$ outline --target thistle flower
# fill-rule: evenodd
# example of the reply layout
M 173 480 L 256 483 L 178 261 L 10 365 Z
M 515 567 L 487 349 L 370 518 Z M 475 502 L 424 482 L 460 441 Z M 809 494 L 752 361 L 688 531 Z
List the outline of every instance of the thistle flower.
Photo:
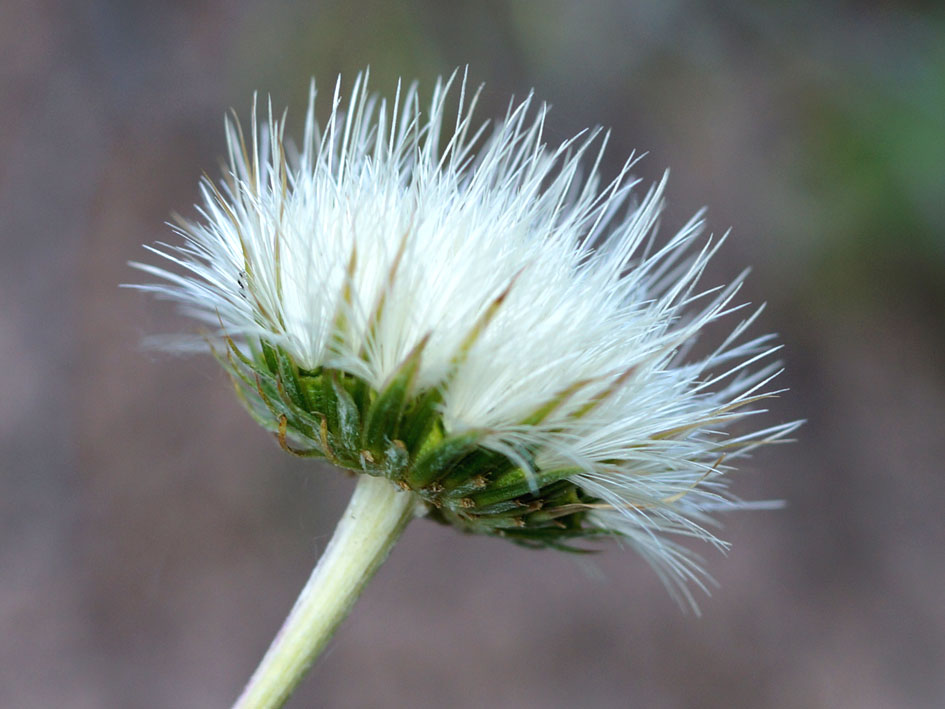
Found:
M 742 338 L 760 310 L 740 320 L 715 350 L 692 358 L 690 348 L 704 327 L 741 309 L 735 300 L 744 274 L 725 287 L 702 287 L 699 278 L 724 239 L 702 238 L 700 215 L 662 244 L 656 237 L 666 178 L 635 200 L 630 158 L 613 182 L 602 184 L 597 170 L 608 138 L 592 130 L 552 148 L 544 139 L 545 106 L 533 110 L 531 97 L 511 107 L 495 128 L 473 123 L 475 101 L 461 81 L 455 123 L 447 127 L 451 81 L 438 82 L 425 114 L 415 86 L 397 91 L 392 105 L 367 93 L 367 74 L 357 77 L 345 110 L 338 83 L 325 128 L 315 120 L 313 83 L 301 147 L 284 139 L 285 116 L 257 127 L 255 108 L 248 137 L 236 121 L 226 121 L 229 168 L 219 186 L 204 178 L 199 221 L 178 223 L 183 243 L 150 249 L 172 263 L 166 268 L 134 263 L 163 282 L 139 287 L 175 301 L 211 328 L 210 341 L 250 412 L 292 454 L 323 458 L 362 477 L 347 521 L 356 528 L 370 511 L 381 526 L 363 533 L 381 540 L 348 591 L 330 627 L 301 634 L 328 636 L 408 519 L 418 515 L 474 533 L 502 537 L 527 546 L 579 549 L 588 538 L 615 537 L 642 554 L 674 594 L 692 604 L 690 584 L 705 588 L 700 558 L 678 541 L 686 536 L 727 547 L 708 527 L 715 511 L 744 505 L 725 491 L 730 463 L 759 444 L 784 437 L 792 424 L 727 435 L 729 426 L 754 414 L 777 370 L 770 336 Z M 250 698 L 252 682 L 242 700 L 244 706 L 278 705 L 288 693 Z M 324 597 L 305 611 L 302 599 L 292 614 L 327 615 Z M 326 576 L 330 547 L 308 586 L 326 586 Z M 315 648 L 296 661 L 299 676 L 317 652 Z M 350 544 L 335 555 L 351 558 Z

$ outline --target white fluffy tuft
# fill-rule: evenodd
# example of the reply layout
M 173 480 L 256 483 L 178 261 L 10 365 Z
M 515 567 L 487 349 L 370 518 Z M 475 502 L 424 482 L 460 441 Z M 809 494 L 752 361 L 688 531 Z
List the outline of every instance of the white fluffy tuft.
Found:
M 357 76 L 346 110 L 336 85 L 330 118 L 322 128 L 315 119 L 313 83 L 302 144 L 297 150 L 283 139 L 284 120 L 274 119 L 269 105 L 267 125 L 244 134 L 236 122 L 226 121 L 230 171 L 220 186 L 203 181 L 201 219 L 177 228 L 184 244 L 151 249 L 172 262 L 169 268 L 134 264 L 163 282 L 141 287 L 179 302 L 193 315 L 231 335 L 262 338 L 281 346 L 306 368 L 330 366 L 355 374 L 379 390 L 422 338 L 428 337 L 417 384 L 436 386 L 452 371 L 440 409 L 446 431 L 489 430 L 487 445 L 514 458 L 522 449 L 539 450 L 535 465 L 576 468 L 572 480 L 603 502 L 589 514 L 593 525 L 618 532 L 648 559 L 670 586 L 691 601 L 686 581 L 702 585 L 699 559 L 665 535 L 693 536 L 725 547 L 708 528 L 708 512 L 740 504 L 726 494 L 722 474 L 730 461 L 756 445 L 784 437 L 792 423 L 732 438 L 722 432 L 733 421 L 755 413 L 777 366 L 758 363 L 775 351 L 768 336 L 745 341 L 742 335 L 757 313 L 747 316 L 716 351 L 697 359 L 686 354 L 703 327 L 733 312 L 742 276 L 726 287 L 702 290 L 698 281 L 723 239 L 700 238 L 702 222 L 698 216 L 664 244 L 654 239 L 667 178 L 634 203 L 629 197 L 637 182 L 628 176 L 633 158 L 609 185 L 599 183 L 598 131 L 587 132 L 554 148 L 547 145 L 543 133 L 546 110 L 528 98 L 513 107 L 493 129 L 472 124 L 477 94 L 467 96 L 465 80 L 438 82 L 427 112 L 422 113 L 415 85 L 398 91 L 392 105 L 367 93 L 367 74 Z M 448 93 L 455 82 L 460 84 L 456 123 L 445 126 Z M 558 403 L 539 424 L 520 423 L 551 400 Z M 587 158 L 594 166 L 582 177 Z

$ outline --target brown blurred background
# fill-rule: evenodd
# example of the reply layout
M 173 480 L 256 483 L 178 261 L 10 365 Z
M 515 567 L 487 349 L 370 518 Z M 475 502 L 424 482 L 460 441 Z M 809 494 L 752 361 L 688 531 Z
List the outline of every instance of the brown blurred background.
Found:
M 487 82 L 480 118 L 494 117 L 531 88 L 554 105 L 547 134 L 554 142 L 595 123 L 614 128 L 606 175 L 633 149 L 650 151 L 636 172 L 650 180 L 672 166 L 666 233 L 706 203 L 712 231 L 735 230 L 708 277 L 720 283 L 753 263 L 747 299 L 770 302 L 762 327 L 781 333 L 790 393 L 773 403 L 769 422 L 808 418 L 796 444 L 758 452 L 734 487 L 747 498 L 785 498 L 785 511 L 731 515 L 723 533 L 735 546 L 729 557 L 709 554 L 709 567 L 721 584 L 698 619 L 682 615 L 641 559 L 613 548 L 587 559 L 527 550 L 420 522 L 412 525 L 290 707 L 945 707 L 945 169 L 945 18 L 940 3 L 901 2 L 475 1 L 158 2 L 1 0 L 0 22 L 0 707 L 224 707 L 232 701 L 284 617 L 342 509 L 352 481 L 314 464 L 289 459 L 240 409 L 215 361 L 143 352 L 141 338 L 191 327 L 172 309 L 116 285 L 141 278 L 125 262 L 145 256 L 140 244 L 171 237 L 163 223 L 173 209 L 191 215 L 199 174 L 215 170 L 224 151 L 222 117 L 230 105 L 246 117 L 253 89 L 271 93 L 297 135 L 310 75 L 327 91 L 339 71 L 349 81 L 370 63 L 374 88 L 390 94 L 397 75 L 431 80 L 468 62 L 472 82 Z

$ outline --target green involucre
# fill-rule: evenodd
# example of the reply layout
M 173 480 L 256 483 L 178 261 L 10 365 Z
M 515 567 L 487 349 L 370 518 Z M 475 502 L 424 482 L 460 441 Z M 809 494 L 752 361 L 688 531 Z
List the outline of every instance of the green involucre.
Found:
M 258 423 L 273 433 L 283 449 L 297 456 L 322 458 L 352 473 L 384 477 L 414 494 L 428 506 L 428 518 L 469 532 L 504 537 L 523 545 L 585 551 L 567 544 L 572 539 L 613 533 L 585 524 L 589 505 L 600 503 L 569 479 L 581 471 L 575 468 L 539 469 L 533 464 L 536 451 L 518 450 L 520 457 L 532 463 L 529 470 L 483 445 L 488 430 L 469 430 L 453 435 L 445 431 L 439 411 L 441 388 L 419 389 L 415 382 L 424 343 L 407 357 L 383 389 L 375 390 L 360 378 L 341 370 L 324 367 L 313 370 L 302 369 L 283 348 L 261 341 L 250 343 L 248 354 L 227 337 L 225 354 L 218 357 L 230 374 L 242 401 Z

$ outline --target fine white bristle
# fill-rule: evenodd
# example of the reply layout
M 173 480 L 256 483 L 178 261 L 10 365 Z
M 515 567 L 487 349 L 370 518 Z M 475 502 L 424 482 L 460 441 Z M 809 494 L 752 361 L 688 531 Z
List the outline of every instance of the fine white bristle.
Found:
M 735 421 L 755 414 L 778 367 L 766 363 L 776 349 L 769 337 L 742 337 L 758 311 L 739 311 L 738 293 L 744 274 L 724 288 L 700 284 L 707 263 L 725 240 L 702 237 L 701 215 L 664 242 L 655 238 L 667 177 L 631 205 L 631 157 L 615 179 L 604 185 L 597 170 L 603 149 L 598 131 L 590 131 L 554 147 L 545 144 L 546 109 L 528 96 L 492 128 L 473 122 L 478 94 L 454 77 L 437 83 L 427 110 L 422 110 L 416 87 L 398 88 L 391 103 L 369 94 L 367 73 L 356 78 L 345 109 L 338 83 L 326 125 L 316 122 L 313 83 L 301 146 L 289 145 L 283 135 L 285 121 L 268 107 L 266 122 L 258 126 L 255 108 L 248 134 L 233 120 L 226 123 L 229 171 L 220 185 L 204 180 L 199 220 L 176 229 L 184 243 L 151 249 L 169 262 L 166 267 L 134 264 L 162 282 L 140 287 L 176 301 L 219 333 L 278 344 L 304 368 L 334 367 L 358 376 L 379 391 L 413 349 L 428 336 L 417 378 L 419 388 L 445 382 L 440 411 L 445 431 L 487 430 L 485 445 L 514 459 L 524 449 L 535 451 L 534 466 L 574 467 L 573 481 L 602 502 L 588 513 L 591 525 L 620 534 L 650 562 L 672 590 L 691 602 L 688 585 L 705 586 L 699 558 L 670 537 L 695 537 L 726 548 L 711 530 L 709 513 L 742 504 L 725 493 L 728 464 L 753 447 L 786 436 L 794 423 L 729 437 L 723 432 Z M 732 335 L 707 356 L 689 358 L 690 347 L 707 324 L 734 316 Z M 455 123 L 443 119 L 458 82 L 459 106 Z M 538 423 L 521 423 L 551 400 L 557 404 Z

